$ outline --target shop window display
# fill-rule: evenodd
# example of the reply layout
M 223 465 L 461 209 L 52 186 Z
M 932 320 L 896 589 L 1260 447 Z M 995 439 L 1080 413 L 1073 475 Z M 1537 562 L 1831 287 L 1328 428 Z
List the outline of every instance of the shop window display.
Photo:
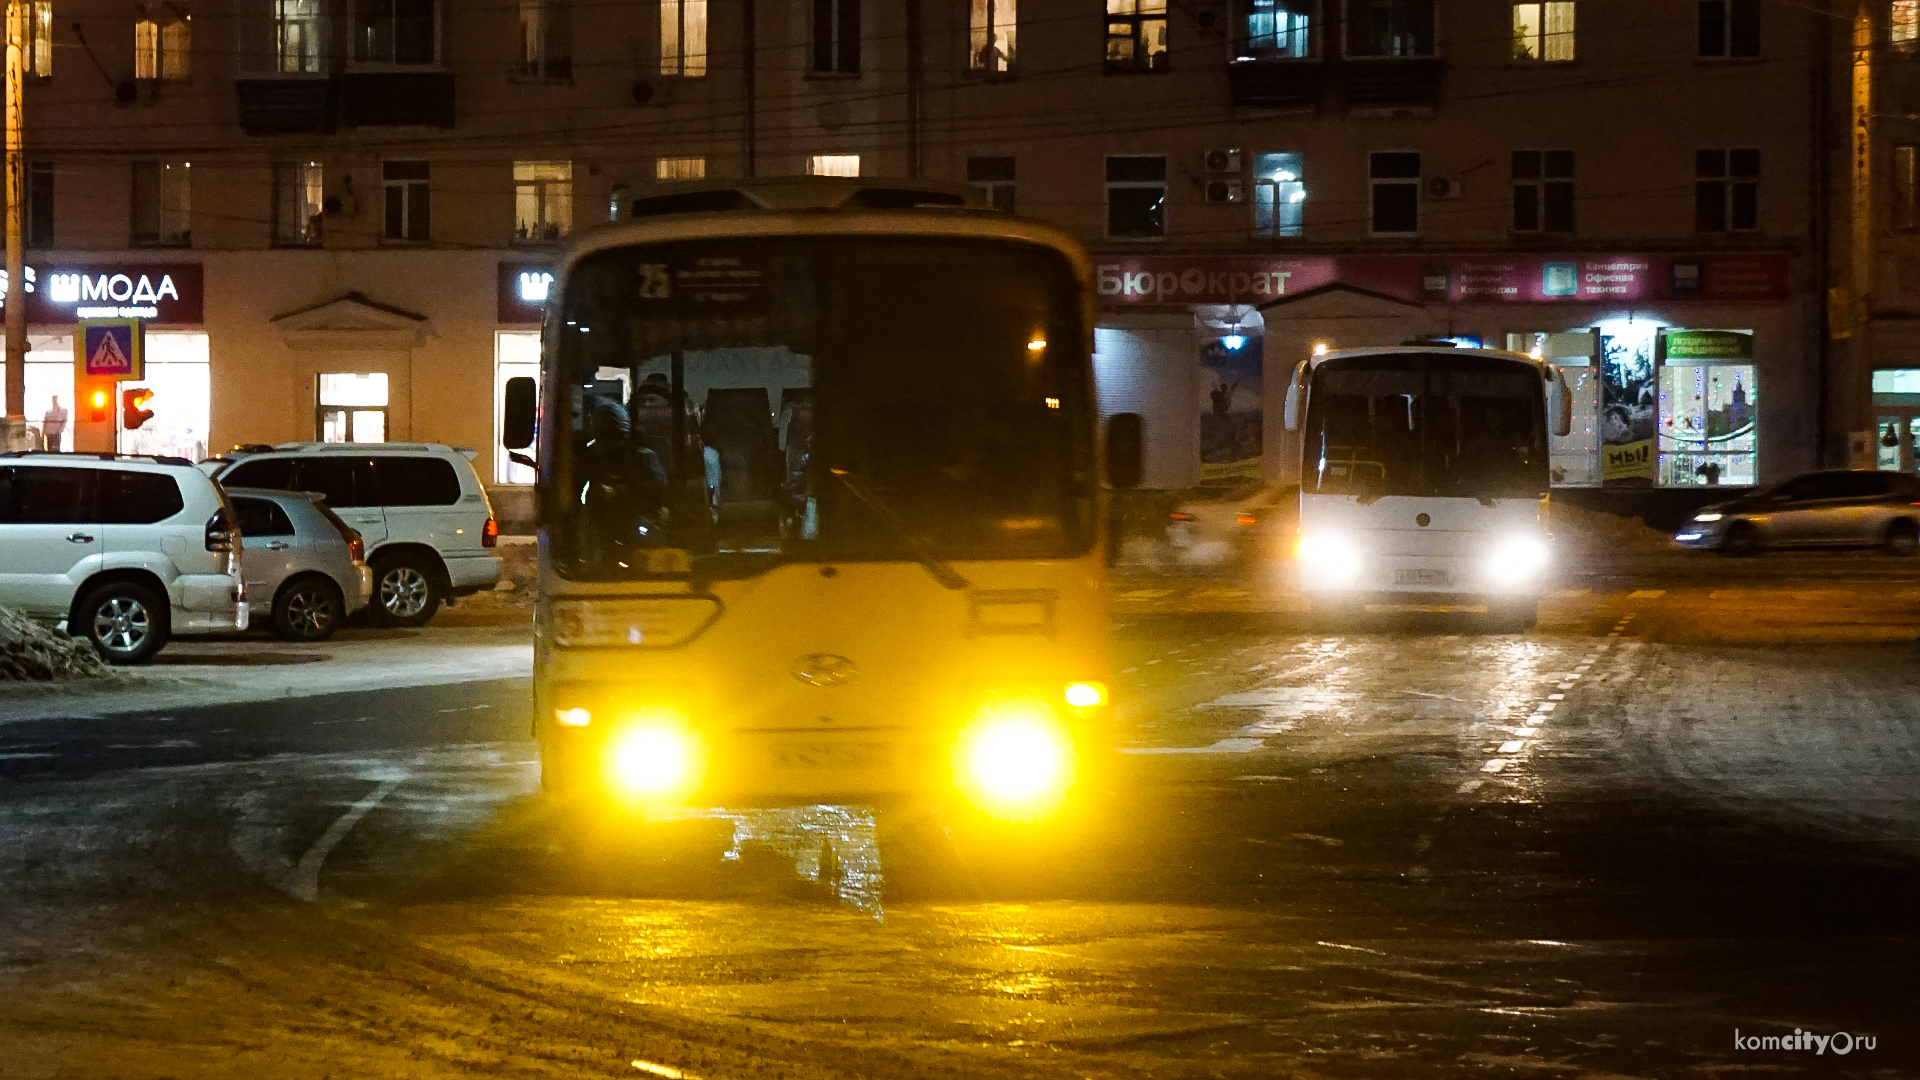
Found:
M 507 380 L 514 377 L 532 377 L 538 386 L 540 375 L 540 334 L 536 331 L 502 331 L 496 333 L 496 370 L 494 404 L 496 425 L 503 415 Z M 511 461 L 501 439 L 497 436 L 494 441 L 494 482 L 498 484 L 531 485 L 536 479 L 534 470 Z
M 121 453 L 171 455 L 197 461 L 206 457 L 210 411 L 209 337 L 205 333 L 149 331 L 145 336 L 146 378 L 121 384 L 126 388 L 145 387 L 155 393 L 148 407 L 155 415 L 135 431 L 117 433 L 116 448 Z M 25 368 L 26 383 L 25 414 L 30 432 L 45 448 L 72 451 L 81 410 L 75 395 L 73 341 L 71 335 L 31 335 Z M 112 407 L 117 420 L 119 403 L 116 397 Z
M 1555 486 L 1597 486 L 1603 481 L 1600 448 L 1600 371 L 1597 362 L 1598 336 L 1592 329 L 1553 333 L 1507 333 L 1506 348 L 1545 359 L 1559 367 L 1572 396 L 1572 408 L 1568 434 L 1550 439 L 1551 483 Z
M 1667 364 L 1660 369 L 1660 412 L 1658 482 L 1664 486 L 1752 485 L 1757 482 L 1756 458 L 1758 405 L 1753 364 Z

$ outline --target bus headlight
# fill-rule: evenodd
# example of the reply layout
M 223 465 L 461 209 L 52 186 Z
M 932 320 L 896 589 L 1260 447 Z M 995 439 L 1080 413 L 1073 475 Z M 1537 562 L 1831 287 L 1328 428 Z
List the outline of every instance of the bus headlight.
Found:
M 1551 554 L 1543 538 L 1528 535 L 1509 536 L 1495 544 L 1486 563 L 1487 572 L 1492 579 L 1503 584 L 1517 584 L 1534 579 L 1544 570 Z
M 1361 562 L 1360 553 L 1350 540 L 1339 534 L 1303 534 L 1297 547 L 1300 569 L 1317 584 L 1342 585 L 1350 583 L 1359 573 Z
M 1072 736 L 1049 707 L 1037 702 L 1020 702 L 991 707 L 962 732 L 956 750 L 956 781 L 969 798 L 987 812 L 1010 820 L 1037 817 L 1056 807 L 1072 784 L 1076 765 Z
M 609 738 L 602 752 L 602 768 L 607 787 L 615 795 L 638 800 L 659 801 L 671 800 L 689 795 L 699 782 L 702 764 L 700 744 L 683 723 L 668 717 L 648 717 L 624 726 Z

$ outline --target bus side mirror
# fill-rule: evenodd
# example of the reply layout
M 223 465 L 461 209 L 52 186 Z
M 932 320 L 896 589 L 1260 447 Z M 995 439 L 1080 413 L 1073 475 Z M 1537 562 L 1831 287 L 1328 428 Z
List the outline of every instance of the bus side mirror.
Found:
M 533 444 L 536 424 L 536 381 L 530 377 L 510 377 L 505 384 L 502 426 L 502 445 L 511 450 L 523 449 Z
M 1106 433 L 1106 452 L 1108 480 L 1113 487 L 1130 489 L 1138 486 L 1143 479 L 1144 463 L 1143 420 L 1138 413 L 1115 413 L 1108 418 Z
M 1572 394 L 1561 369 L 1551 366 L 1548 387 L 1548 417 L 1550 432 L 1557 437 L 1564 437 L 1569 434 L 1573 409 Z
M 1283 414 L 1284 428 L 1289 431 L 1298 430 L 1301 418 L 1301 406 L 1308 375 L 1308 361 L 1302 361 L 1296 368 L 1289 386 L 1285 400 Z

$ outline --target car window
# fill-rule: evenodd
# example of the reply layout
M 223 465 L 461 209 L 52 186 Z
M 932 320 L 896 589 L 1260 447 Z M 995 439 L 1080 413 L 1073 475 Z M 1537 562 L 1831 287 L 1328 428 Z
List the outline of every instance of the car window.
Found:
M 292 489 L 321 493 L 331 507 L 340 509 L 381 505 L 375 480 L 371 458 L 330 454 L 296 458 Z
M 1782 484 L 1773 497 L 1778 500 L 1796 502 L 1843 497 L 1847 491 L 1845 480 L 1846 474 L 1840 471 L 1810 474 L 1792 479 Z
M 291 536 L 296 531 L 283 508 L 271 500 L 259 498 L 235 497 L 233 501 L 242 537 Z
M 30 466 L 0 467 L 0 521 L 23 524 L 70 523 L 93 523 L 96 488 L 96 471 L 91 469 Z
M 441 506 L 457 504 L 461 496 L 460 483 L 451 463 L 441 458 L 418 456 L 379 456 L 374 458 L 384 503 L 388 506 Z
M 176 479 L 169 474 L 123 470 L 98 470 L 98 522 L 112 524 L 154 524 L 178 514 L 185 506 Z
M 291 490 L 292 458 L 274 458 L 247 461 L 243 461 L 220 474 L 219 480 L 225 487 L 256 487 L 280 490 Z

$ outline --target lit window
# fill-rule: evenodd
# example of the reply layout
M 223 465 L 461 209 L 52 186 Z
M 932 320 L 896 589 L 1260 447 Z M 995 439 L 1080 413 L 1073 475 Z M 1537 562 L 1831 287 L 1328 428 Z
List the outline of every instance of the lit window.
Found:
M 25 70 L 27 74 L 43 78 L 53 76 L 53 14 L 51 0 L 31 0 L 21 6 L 26 9 L 29 22 L 26 44 Z
M 1435 0 L 1374 0 L 1370 3 L 1348 4 L 1346 54 L 1354 56 L 1403 57 L 1434 55 Z
M 1514 59 L 1555 62 L 1575 60 L 1575 3 L 1562 1 L 1513 4 Z
M 563 0 L 519 0 L 520 76 L 534 79 L 566 79 L 572 76 L 571 46 L 572 38 L 570 5 Z
M 664 181 L 703 179 L 706 174 L 706 161 L 704 157 L 663 157 L 656 160 L 656 179 Z
M 281 246 L 312 246 L 320 244 L 324 194 L 322 165 L 316 162 L 295 162 L 291 163 L 276 163 L 273 168 L 274 200 L 274 243 Z
M 1711 149 L 1696 152 L 1696 231 L 1706 233 L 1737 231 L 1754 231 L 1759 228 L 1757 203 L 1761 153 L 1756 149 Z
M 1105 161 L 1106 236 L 1113 239 L 1156 239 L 1166 236 L 1167 158 L 1157 155 L 1107 157 Z
M 1530 151 L 1514 151 L 1511 158 L 1511 176 L 1513 188 L 1513 208 L 1512 229 L 1516 232 L 1570 233 L 1574 231 L 1574 153 L 1568 150 Z
M 356 62 L 369 64 L 430 65 L 439 62 L 437 9 L 435 0 L 357 0 L 353 30 L 353 57 Z
M 1920 45 L 1920 0 L 1892 0 L 1889 10 L 1889 33 L 1890 43 L 1896 51 L 1910 52 Z
M 1015 158 L 1008 157 L 970 157 L 967 161 L 967 180 L 983 190 L 992 209 L 1008 213 L 1015 213 L 1016 201 L 1015 178 Z
M 514 167 L 516 204 L 515 243 L 542 243 L 555 241 L 569 233 L 572 219 L 571 200 L 571 162 L 515 162 Z
M 1003 74 L 1014 70 L 1017 36 L 1016 0 L 971 0 L 968 68 L 972 73 Z
M 327 49 L 325 23 L 320 0 L 272 0 L 275 57 L 274 70 L 283 73 L 318 73 L 324 71 L 324 59 Z
M 1760 0 L 1698 0 L 1698 55 L 1702 57 L 1755 57 L 1761 54 L 1761 17 Z
M 538 331 L 501 331 L 496 333 L 496 373 L 494 403 L 496 434 L 494 440 L 494 482 L 501 484 L 532 485 L 536 479 L 534 470 L 512 461 L 509 456 L 510 452 L 502 443 L 506 388 L 508 380 L 515 377 L 533 378 L 537 396 L 540 376 L 540 337 Z
M 1107 0 L 1105 70 L 1109 72 L 1131 72 L 1164 71 L 1168 69 L 1167 21 L 1167 0 Z
M 1306 191 L 1303 176 L 1302 153 L 1261 153 L 1254 160 L 1254 214 L 1256 235 L 1276 238 L 1303 236 L 1303 220 Z
M 812 0 L 812 45 L 811 70 L 815 73 L 857 74 L 860 70 L 861 54 L 861 39 L 860 0 Z
M 190 79 L 190 12 L 183 0 L 165 0 L 159 3 L 136 4 L 135 43 L 135 79 L 179 81 Z
M 387 161 L 382 163 L 383 195 L 383 240 L 399 242 L 424 242 L 430 238 L 430 163 L 425 161 Z
M 142 246 L 189 246 L 191 241 L 191 200 L 190 163 L 179 162 L 135 161 L 133 166 L 132 223 L 132 243 Z
M 807 171 L 808 175 L 823 176 L 855 177 L 860 176 L 860 157 L 856 154 L 826 154 L 809 157 Z
M 1307 58 L 1312 55 L 1310 32 L 1315 0 L 1250 0 L 1244 25 L 1245 39 L 1238 53 L 1243 59 L 1292 59 Z
M 704 77 L 707 66 L 707 0 L 660 0 L 660 70 L 662 74 L 689 77 Z
M 1912 231 L 1920 228 L 1920 176 L 1916 161 L 1917 149 L 1912 143 L 1893 146 L 1891 177 L 1892 186 L 1891 211 L 1891 225 L 1897 230 Z
M 321 441 L 331 443 L 378 443 L 386 440 L 389 397 L 388 377 L 385 372 L 367 373 L 321 373 L 318 378 L 317 438 Z
M 1412 152 L 1381 152 L 1371 154 L 1369 164 L 1370 186 L 1370 231 L 1376 235 L 1416 235 L 1419 229 L 1421 154 Z

